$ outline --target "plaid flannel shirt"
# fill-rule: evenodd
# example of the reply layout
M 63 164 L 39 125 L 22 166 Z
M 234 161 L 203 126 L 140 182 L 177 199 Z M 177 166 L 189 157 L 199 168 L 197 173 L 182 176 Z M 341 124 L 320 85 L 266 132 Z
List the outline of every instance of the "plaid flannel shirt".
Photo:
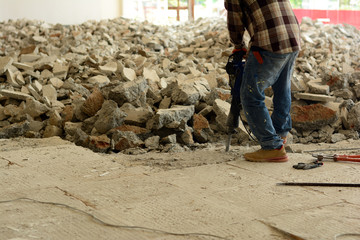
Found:
M 225 7 L 227 11 L 227 23 L 231 41 L 235 46 L 235 48 L 244 48 L 246 45 L 243 39 L 245 31 L 248 31 L 251 38 L 250 41 L 250 45 L 257 47 L 276 53 L 288 53 L 300 50 L 300 33 L 299 24 L 293 11 L 289 0 L 225 0 Z

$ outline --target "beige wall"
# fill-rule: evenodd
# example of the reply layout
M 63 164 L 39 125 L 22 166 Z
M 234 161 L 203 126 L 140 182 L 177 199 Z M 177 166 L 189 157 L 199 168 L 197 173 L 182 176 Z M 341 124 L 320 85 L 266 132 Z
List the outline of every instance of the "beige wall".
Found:
M 123 0 L 118 0 L 119 2 L 118 1 L 119 7 L 119 15 L 122 16 L 123 16 L 123 11 L 124 13 L 123 6 Z
M 50 23 L 73 24 L 79 24 L 88 20 L 112 19 L 121 16 L 121 6 L 122 8 L 121 0 L 0 0 L 0 21 L 5 21 L 9 19 L 32 19 L 41 20 Z

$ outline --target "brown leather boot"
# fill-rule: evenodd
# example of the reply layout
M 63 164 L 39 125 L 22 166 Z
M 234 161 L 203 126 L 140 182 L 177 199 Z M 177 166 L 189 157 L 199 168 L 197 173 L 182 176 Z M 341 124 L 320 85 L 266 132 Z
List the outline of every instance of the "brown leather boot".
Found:
M 283 146 L 279 149 L 271 149 L 269 150 L 261 149 L 257 151 L 250 153 L 248 153 L 244 154 L 244 158 L 249 161 L 256 162 L 284 162 L 288 161 L 288 157 L 286 154 L 285 147 Z

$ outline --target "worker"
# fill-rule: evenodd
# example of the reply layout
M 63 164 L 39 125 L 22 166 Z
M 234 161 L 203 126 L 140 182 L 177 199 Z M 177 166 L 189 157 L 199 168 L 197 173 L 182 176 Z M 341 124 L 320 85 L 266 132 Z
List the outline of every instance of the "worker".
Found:
M 285 149 L 286 137 L 292 126 L 290 113 L 291 103 L 291 78 L 296 58 L 300 49 L 300 31 L 299 24 L 293 11 L 289 0 L 225 0 L 225 7 L 227 11 L 227 24 L 231 42 L 234 44 L 234 48 L 233 53 L 246 57 L 246 62 L 244 68 L 240 90 L 240 96 L 247 122 L 252 132 L 259 142 L 262 148 L 257 151 L 244 154 L 244 158 L 249 161 L 260 162 L 286 162 L 288 159 Z M 270 87 L 273 89 L 273 113 L 270 115 L 268 110 L 264 103 L 265 95 L 264 90 Z M 244 35 L 247 30 L 250 36 L 250 40 L 247 52 L 247 44 L 244 40 Z

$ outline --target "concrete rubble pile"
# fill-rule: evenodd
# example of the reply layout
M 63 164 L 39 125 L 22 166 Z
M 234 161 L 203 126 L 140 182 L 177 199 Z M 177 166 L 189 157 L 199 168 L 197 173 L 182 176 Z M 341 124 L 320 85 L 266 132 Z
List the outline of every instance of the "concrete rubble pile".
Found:
M 51 25 L 40 21 L 12 20 L 0 23 L 0 138 L 28 137 L 35 138 L 59 136 L 97 152 L 121 152 L 130 154 L 151 151 L 175 152 L 202 146 L 206 143 L 222 141 L 226 130 L 225 123 L 229 112 L 231 95 L 226 72 L 224 68 L 232 49 L 229 39 L 225 19 L 204 19 L 178 26 L 157 26 L 148 23 L 119 18 L 114 20 L 89 21 L 79 25 Z M 349 25 L 326 25 L 304 18 L 302 26 L 303 49 L 299 55 L 292 82 L 294 101 L 292 112 L 293 126 L 293 142 L 334 142 L 349 138 L 358 138 L 360 103 L 356 100 L 360 97 L 359 30 Z M 250 141 L 242 125 L 234 141 L 244 144 Z M 272 112 L 271 93 L 269 88 L 266 101 L 268 108 Z

